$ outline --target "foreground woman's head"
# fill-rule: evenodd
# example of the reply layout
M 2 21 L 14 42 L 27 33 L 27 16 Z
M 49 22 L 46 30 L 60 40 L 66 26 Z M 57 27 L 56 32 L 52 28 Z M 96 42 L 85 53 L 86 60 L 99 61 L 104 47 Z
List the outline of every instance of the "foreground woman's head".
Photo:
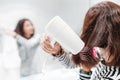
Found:
M 16 27 L 15 32 L 26 38 L 28 38 L 28 39 L 32 37 L 34 33 L 34 28 L 32 22 L 28 19 L 23 19 L 19 20 Z
M 78 54 L 73 56 L 73 59 L 76 64 L 80 64 L 81 63 L 89 67 L 90 67 L 94 66 L 97 62 L 97 59 L 93 56 L 92 51 L 93 48 L 96 47 L 103 48 L 101 49 L 106 50 L 106 48 L 109 52 L 109 54 L 107 53 L 109 56 L 110 58 L 112 55 L 112 60 L 108 63 L 107 64 L 107 65 L 112 66 L 112 65 L 115 66 L 120 66 L 120 6 L 112 2 L 102 2 L 98 4 L 97 4 L 89 9 L 85 17 L 83 28 L 83 33 L 82 31 L 81 39 L 85 42 L 85 46 L 87 46 Z M 104 54 L 106 54 L 105 52 Z

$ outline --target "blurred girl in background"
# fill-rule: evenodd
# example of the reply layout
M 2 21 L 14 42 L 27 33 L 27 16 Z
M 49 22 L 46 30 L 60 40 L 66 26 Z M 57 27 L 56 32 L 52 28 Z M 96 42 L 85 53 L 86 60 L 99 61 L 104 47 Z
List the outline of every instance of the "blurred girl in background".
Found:
M 41 72 L 38 70 L 36 70 L 36 67 L 33 67 L 33 60 L 36 53 L 36 51 L 37 49 L 40 44 L 40 36 L 36 34 L 35 35 L 35 30 L 33 25 L 31 21 L 28 19 L 21 19 L 17 24 L 16 29 L 15 27 L 15 31 L 13 31 L 7 30 L 6 33 L 16 38 L 19 51 L 19 53 L 21 60 L 21 71 L 20 69 L 21 73 L 21 76 L 24 76 L 22 77 L 27 76 L 33 74 Z

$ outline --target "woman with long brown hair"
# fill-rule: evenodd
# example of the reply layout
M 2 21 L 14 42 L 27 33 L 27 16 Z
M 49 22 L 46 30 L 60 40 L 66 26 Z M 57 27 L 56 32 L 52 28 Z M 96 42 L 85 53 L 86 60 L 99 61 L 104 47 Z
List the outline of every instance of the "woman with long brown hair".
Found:
M 38 70 L 37 71 L 36 66 L 32 65 L 34 64 L 33 61 L 36 54 L 37 48 L 39 47 L 40 43 L 40 35 L 36 34 L 35 33 L 35 29 L 33 23 L 31 22 L 32 21 L 26 18 L 22 18 L 24 19 L 19 20 L 15 29 L 15 31 L 13 31 L 7 30 L 6 33 L 16 38 L 18 47 L 19 53 L 21 60 L 21 67 L 20 72 L 21 70 L 21 76 L 23 77 L 38 73 L 42 72 L 41 71 L 40 69 Z
M 42 46 L 45 51 L 57 57 L 60 62 L 64 65 L 68 67 L 73 68 L 77 66 L 79 67 L 83 67 L 80 70 L 80 80 L 90 80 L 88 79 L 95 80 L 119 80 L 120 78 L 120 6 L 112 2 L 106 1 L 108 2 L 102 2 L 95 5 L 89 9 L 85 17 L 82 33 L 80 37 L 84 42 L 85 44 L 85 46 L 81 52 L 80 52 L 76 55 L 72 55 L 72 59 L 69 54 L 64 51 L 58 43 L 55 44 L 54 48 L 51 47 L 49 37 L 44 40 L 46 41 L 42 42 Z M 100 58 L 96 57 L 97 52 L 98 53 L 100 54 Z M 91 68 L 94 67 L 93 71 L 91 74 Z M 95 48 L 97 47 L 100 51 L 99 51 Z M 92 74 L 92 76 L 90 75 Z

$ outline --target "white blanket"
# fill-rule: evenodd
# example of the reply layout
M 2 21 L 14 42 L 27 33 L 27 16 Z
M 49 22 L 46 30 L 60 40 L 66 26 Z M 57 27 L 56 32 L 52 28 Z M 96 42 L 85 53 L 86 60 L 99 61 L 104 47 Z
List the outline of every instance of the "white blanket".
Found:
M 16 42 L 14 39 L 14 38 L 11 37 L 3 34 L 2 35 L 1 37 L 2 43 L 1 47 L 2 45 L 2 51 L 0 51 L 0 80 L 19 80 L 20 78 L 19 74 L 20 75 L 19 71 L 20 73 L 19 69 L 20 71 L 20 63 L 21 63 L 18 53 Z

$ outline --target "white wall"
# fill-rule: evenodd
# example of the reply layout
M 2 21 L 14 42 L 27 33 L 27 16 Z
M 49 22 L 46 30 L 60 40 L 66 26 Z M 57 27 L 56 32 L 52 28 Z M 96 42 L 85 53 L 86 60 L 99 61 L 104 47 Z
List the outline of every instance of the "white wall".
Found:
M 57 11 L 58 15 L 59 15 L 71 26 L 73 30 L 79 34 L 81 32 L 81 28 L 83 24 L 83 21 L 85 14 L 89 7 L 89 0 L 73 0 L 75 1 L 71 0 L 59 0 L 58 9 Z
M 44 30 L 44 27 L 53 16 L 56 16 L 54 15 L 56 11 L 56 4 L 57 0 L 0 0 L 0 24 L 5 27 L 8 27 L 14 29 L 18 20 L 22 18 L 28 18 L 32 20 L 34 24 L 37 31 L 38 32 L 40 33 L 41 32 Z
M 17 22 L 20 18 L 30 18 L 33 22 L 35 25 L 37 32 L 43 32 L 45 26 L 51 18 L 55 16 L 55 15 L 59 15 L 75 30 L 78 34 L 80 31 L 80 27 L 82 27 L 83 19 L 87 9 L 88 9 L 89 5 L 89 1 L 83 0 L 74 0 L 76 1 L 70 0 L 33 0 L 35 1 L 31 0 L 0 0 L 0 19 L 1 17 L 0 21 L 1 25 L 11 28 L 15 29 L 14 28 Z
M 110 1 L 114 2 L 118 4 L 120 4 L 120 0 L 91 0 L 90 2 L 90 6 L 91 6 L 99 2 L 104 1 Z

